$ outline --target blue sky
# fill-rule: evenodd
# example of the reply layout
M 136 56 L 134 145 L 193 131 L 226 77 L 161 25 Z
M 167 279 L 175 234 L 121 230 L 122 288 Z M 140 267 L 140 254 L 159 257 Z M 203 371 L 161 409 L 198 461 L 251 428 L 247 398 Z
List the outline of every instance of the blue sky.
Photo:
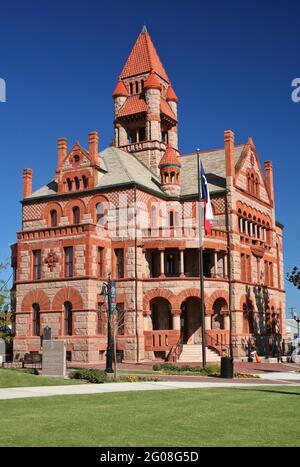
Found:
M 223 147 L 223 129 L 234 129 L 237 144 L 243 143 L 252 135 L 262 161 L 272 159 L 275 173 L 276 217 L 284 226 L 284 249 L 286 270 L 300 264 L 299 243 L 300 232 L 299 211 L 300 139 L 299 131 L 300 103 L 296 104 L 291 100 L 292 80 L 300 76 L 299 45 L 300 2 L 295 0 L 275 1 L 199 1 L 194 0 L 174 1 L 152 1 L 52 0 L 2 0 L 0 8 L 1 25 L 0 34 L 0 78 L 5 79 L 7 87 L 7 103 L 0 103 L 0 148 L 2 172 L 1 194 L 2 204 L 2 218 L 0 236 L 0 256 L 2 260 L 9 257 L 9 245 L 15 241 L 21 222 L 22 168 L 31 167 L 34 173 L 34 189 L 53 178 L 57 162 L 56 143 L 58 137 L 67 136 L 71 145 L 78 139 L 85 146 L 88 131 L 99 130 L 101 148 L 107 146 L 113 137 L 113 105 L 111 95 L 119 74 L 137 36 L 145 22 L 179 98 L 180 148 L 183 153 L 193 151 L 199 146 L 202 150 Z M 300 314 L 300 292 L 287 283 L 287 307 L 296 306 Z

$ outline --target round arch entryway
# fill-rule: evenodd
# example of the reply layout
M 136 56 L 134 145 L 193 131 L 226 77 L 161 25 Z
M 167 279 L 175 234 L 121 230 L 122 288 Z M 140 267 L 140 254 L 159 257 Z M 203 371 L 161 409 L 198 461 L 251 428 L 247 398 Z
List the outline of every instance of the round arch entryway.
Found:
M 182 303 L 180 308 L 181 310 L 181 330 L 184 344 L 189 344 L 191 345 L 196 344 L 200 344 L 202 341 L 202 328 L 201 305 L 201 299 L 198 297 L 190 296 L 185 299 Z
M 155 297 L 150 301 L 150 305 L 152 325 L 152 330 L 172 330 L 172 312 L 171 314 L 172 308 L 171 304 L 166 298 L 160 297 Z

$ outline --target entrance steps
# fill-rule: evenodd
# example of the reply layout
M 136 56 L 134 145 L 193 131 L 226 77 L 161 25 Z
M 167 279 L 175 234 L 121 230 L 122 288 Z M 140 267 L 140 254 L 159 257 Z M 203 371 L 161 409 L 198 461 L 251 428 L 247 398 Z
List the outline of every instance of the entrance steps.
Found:
M 179 363 L 189 363 L 202 362 L 202 345 L 193 345 L 185 344 L 184 343 L 182 352 L 178 360 Z M 210 363 L 220 363 L 220 356 L 214 351 L 206 347 L 206 361 Z

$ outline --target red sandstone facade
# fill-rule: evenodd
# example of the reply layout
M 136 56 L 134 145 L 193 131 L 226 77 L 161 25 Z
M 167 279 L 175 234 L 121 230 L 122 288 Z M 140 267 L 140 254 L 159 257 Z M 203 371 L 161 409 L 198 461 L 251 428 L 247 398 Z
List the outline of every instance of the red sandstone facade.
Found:
M 146 29 L 139 36 L 123 69 L 113 94 L 115 117 L 115 145 L 99 152 L 97 132 L 89 133 L 87 149 L 77 143 L 70 149 L 65 138 L 58 139 L 58 163 L 54 180 L 32 193 L 32 170 L 23 169 L 22 231 L 18 232 L 18 241 L 12 248 L 12 264 L 14 269 L 15 321 L 14 355 L 41 351 L 41 336 L 46 325 L 51 327 L 53 338 L 66 339 L 69 359 L 75 362 L 96 363 L 103 360 L 106 347 L 106 304 L 100 292 L 109 272 L 117 283 L 117 299 L 120 322 L 117 349 L 123 352 L 124 361 L 138 362 L 159 358 L 180 359 L 182 349 L 198 349 L 201 339 L 200 299 L 205 301 L 206 346 L 217 354 L 229 345 L 230 326 L 234 356 L 245 356 L 250 342 L 255 344 L 262 353 L 269 353 L 280 343 L 285 327 L 285 297 L 283 280 L 282 228 L 275 220 L 272 162 L 266 161 L 263 169 L 253 141 L 249 138 L 245 144 L 235 145 L 233 131 L 224 131 L 224 148 L 200 153 L 209 184 L 214 214 L 213 234 L 204 237 L 204 297 L 200 297 L 198 256 L 197 154 L 181 155 L 178 149 L 177 126 L 177 97 Z M 186 353 L 194 360 L 192 353 Z M 179 345 L 181 337 L 184 345 Z

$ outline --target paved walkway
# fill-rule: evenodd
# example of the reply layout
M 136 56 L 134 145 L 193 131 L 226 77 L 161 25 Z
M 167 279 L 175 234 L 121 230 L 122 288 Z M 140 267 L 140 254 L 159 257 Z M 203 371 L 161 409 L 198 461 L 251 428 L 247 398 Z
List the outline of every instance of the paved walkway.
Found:
M 197 388 L 199 389 L 204 388 L 245 387 L 251 387 L 274 386 L 275 381 L 281 385 L 295 386 L 300 387 L 300 373 L 298 378 L 294 381 L 289 380 L 287 385 L 287 380 L 282 381 L 274 380 L 269 383 L 256 382 L 259 380 L 254 380 L 247 382 L 233 382 L 230 380 L 226 382 L 173 381 L 148 382 L 126 383 L 117 383 L 93 384 L 62 386 L 52 386 L 9 388 L 0 389 L 0 400 L 4 400 L 22 398 L 68 395 L 98 394 L 107 393 L 135 391 L 162 390 L 188 389 Z

